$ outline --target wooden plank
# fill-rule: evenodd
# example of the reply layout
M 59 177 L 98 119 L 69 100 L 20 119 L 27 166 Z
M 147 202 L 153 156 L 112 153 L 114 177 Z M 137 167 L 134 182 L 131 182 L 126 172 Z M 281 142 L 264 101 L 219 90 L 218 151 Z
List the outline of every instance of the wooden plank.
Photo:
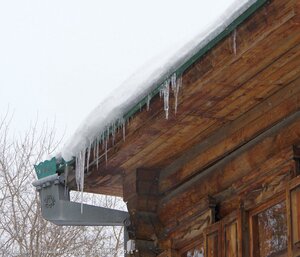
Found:
M 277 15 L 281 15 L 280 16 L 285 12 L 276 12 L 276 8 L 271 9 L 267 11 L 269 12 L 267 16 L 262 12 L 256 15 L 255 13 L 255 17 L 259 17 L 259 14 L 267 19 L 268 19 L 268 17 L 273 15 L 278 16 L 276 19 L 273 19 L 272 23 L 270 22 L 265 25 L 267 26 L 261 26 L 261 28 L 260 29 L 258 25 L 257 32 L 253 25 L 254 24 L 247 25 L 251 28 L 251 34 L 260 35 L 264 34 L 264 37 L 268 35 L 268 33 L 258 33 L 258 32 L 262 32 L 261 29 L 268 31 L 273 31 L 279 23 L 280 24 L 281 24 L 286 21 L 287 17 L 283 16 L 286 18 L 282 19 Z M 134 129 L 135 128 L 140 127 L 139 125 L 135 126 L 135 124 L 139 124 L 139 122 L 143 122 L 143 126 L 147 126 L 147 121 L 145 124 L 143 117 L 149 120 L 150 116 L 153 118 L 156 114 L 151 113 L 151 115 L 144 115 L 145 114 L 136 115 L 139 117 L 134 118 L 131 126 L 126 129 L 128 130 L 130 134 Z M 288 4 L 287 4 L 281 8 L 282 5 L 280 1 L 274 1 L 274 5 L 280 7 L 280 10 L 292 10 L 293 3 L 292 2 Z M 127 155 L 120 155 L 119 158 L 125 158 L 127 159 L 134 155 L 134 153 Z M 121 166 L 116 163 L 114 165 L 113 158 L 110 157 L 109 159 L 113 167 L 114 166 Z M 154 108 L 160 109 L 158 102 L 160 101 L 157 101 L 153 104 L 155 104 Z M 134 150 L 127 151 L 130 150 L 125 147 L 123 152 L 128 153 L 129 153 Z M 245 33 L 249 34 L 248 27 L 246 30 L 245 28 Z M 160 128 L 164 128 L 163 124 L 161 124 Z M 135 145 L 139 146 L 139 145 L 136 141 Z M 230 58 L 232 58 L 232 54 L 230 54 Z M 242 32 L 240 32 L 242 37 Z M 222 66 L 218 65 L 220 66 L 218 67 L 224 67 Z M 124 145 L 125 146 L 126 145 L 126 141 Z M 277 21 L 279 22 L 277 25 Z M 253 46 L 253 42 L 251 42 L 252 44 Z M 241 47 L 242 49 L 242 45 L 241 43 Z M 148 133 L 148 137 L 150 136 Z M 119 159 L 120 163 L 121 159 Z M 250 43 L 248 46 L 251 45 Z M 261 35 L 260 38 L 262 38 Z M 247 47 L 244 48 L 247 49 Z M 111 153 L 113 153 L 112 150 Z M 158 112 L 161 113 L 163 112 Z M 133 129 L 130 128 L 132 127 Z M 137 135 L 138 136 L 141 134 Z
M 205 252 L 207 257 L 220 257 L 222 256 L 221 241 L 221 224 L 222 223 L 218 222 L 205 229 L 204 233 L 205 245 Z
M 295 1 L 284 1 L 276 0 L 271 2 L 263 8 L 259 10 L 250 18 L 245 21 L 242 25 L 237 28 L 237 53 L 235 56 L 232 50 L 232 38 L 228 37 L 220 44 L 219 44 L 208 54 L 201 60 L 197 63 L 196 67 L 191 67 L 190 71 L 186 74 L 186 84 L 192 83 L 198 82 L 198 86 L 193 86 L 184 96 L 188 97 L 203 90 L 203 86 L 202 85 L 209 81 L 212 82 L 217 80 L 214 76 L 221 76 L 226 73 L 224 69 L 228 68 L 231 64 L 235 62 L 250 49 L 256 47 L 262 43 L 260 42 L 266 38 L 270 38 L 270 34 L 275 31 L 281 26 L 288 21 L 295 18 Z M 201 72 L 202 67 L 206 67 L 205 63 L 210 63 L 213 68 L 203 75 Z M 197 79 L 191 79 L 194 77 L 188 74 L 194 70 L 195 76 L 198 75 Z M 211 60 L 209 62 L 205 59 Z
M 300 136 L 297 132 L 300 128 L 300 112 L 297 113 L 287 118 L 245 145 L 238 150 L 223 159 L 215 165 L 195 177 L 167 195 L 160 201 L 159 216 L 164 223 L 169 219 L 176 219 L 182 212 L 182 210 L 188 210 L 189 207 L 196 204 L 207 194 L 212 195 L 229 187 L 237 180 L 243 177 L 254 168 L 260 166 L 270 157 L 288 146 L 292 146 L 295 142 L 300 140 Z
M 200 132 L 206 129 L 215 122 L 210 120 L 206 118 L 198 117 L 188 115 L 180 121 L 175 126 L 171 128 L 159 137 L 153 140 L 151 144 L 149 144 L 142 148 L 140 150 L 134 157 L 122 164 L 123 169 L 128 169 L 133 166 L 137 167 L 142 165 L 147 167 L 156 166 L 163 161 L 165 161 L 169 158 L 175 154 L 182 151 L 181 147 L 183 141 L 188 141 L 194 137 L 194 134 L 190 132 L 197 130 Z
M 199 214 L 192 219 L 190 219 L 186 222 L 182 224 L 182 223 L 169 233 L 167 237 L 172 240 L 173 247 L 177 249 L 180 249 L 194 241 L 197 237 L 198 238 L 202 237 L 204 230 L 207 226 L 212 224 L 214 221 L 214 214 L 215 216 L 214 210 L 210 209 L 209 209 Z
M 299 77 L 300 68 L 300 63 L 299 59 L 300 53 L 300 44 L 299 44 L 286 52 L 270 65 L 262 70 L 243 85 L 240 90 L 235 91 L 230 97 L 229 95 L 230 101 L 222 101 L 218 103 L 215 110 L 216 114 L 213 116 L 217 118 L 226 116 L 228 119 L 233 120 L 236 118 L 242 113 L 248 110 L 254 105 L 260 102 L 287 84 Z M 246 100 L 249 99 L 251 104 L 244 104 L 248 101 Z M 300 28 L 299 33 L 300 35 Z
M 222 252 L 224 257 L 242 257 L 241 253 L 242 243 L 242 238 L 239 234 L 240 228 L 239 230 L 240 222 L 238 219 L 237 210 L 226 217 L 221 221 L 222 227 L 221 225 L 222 233 Z
M 180 104 L 177 116 L 171 111 L 169 120 L 165 122 L 162 107 L 162 101 L 157 97 L 151 101 L 150 112 L 143 111 L 135 116 L 126 128 L 127 138 L 123 143 L 122 132 L 116 133 L 116 142 L 114 146 L 109 141 L 108 164 L 102 159 L 98 170 L 92 170 L 96 174 L 102 171 L 109 172 L 124 168 L 129 172 L 140 166 L 149 165 L 155 160 L 153 164 L 162 166 L 168 164 L 182 152 L 223 125 L 223 120 L 212 120 L 216 122 L 202 134 L 192 125 L 184 130 L 185 135 L 191 135 L 195 133 L 195 137 L 189 137 L 188 142 L 183 140 L 183 136 L 177 138 L 176 132 L 180 131 L 181 122 L 189 113 L 199 115 L 200 111 L 206 115 L 203 119 L 209 119 L 214 112 L 210 111 L 220 100 L 241 86 L 236 79 L 243 81 L 251 76 L 255 69 L 261 68 L 271 62 L 272 58 L 292 46 L 298 36 L 297 29 L 299 25 L 297 21 L 297 1 L 283 1 L 275 0 L 252 16 L 237 29 L 237 56 L 232 53 L 232 37 L 228 37 L 219 44 L 188 71 L 183 75 L 184 89 L 180 95 Z M 96 187 L 106 187 L 107 193 L 112 185 L 120 189 L 121 179 L 111 177 L 111 183 L 100 176 L 99 181 L 104 182 Z M 258 67 L 252 67 L 253 62 L 262 56 L 262 53 L 268 53 L 268 57 L 262 60 Z M 168 141 L 164 143 L 166 134 L 171 130 Z M 287 36 L 285 43 L 280 41 L 283 35 Z M 87 184 L 92 183 L 93 179 L 86 178 Z M 166 151 L 174 145 L 174 152 Z M 159 147 L 156 156 L 152 151 Z M 247 104 L 257 104 L 251 100 Z M 284 27 L 286 32 L 279 33 Z M 228 72 L 235 76 L 226 76 Z M 210 87 L 202 86 L 209 83 Z M 92 185 L 87 187 L 94 190 Z M 250 65 L 251 69 L 245 69 Z M 172 96 L 171 102 L 175 101 Z M 149 150 L 144 150 L 147 146 Z M 236 105 L 235 110 L 238 110 Z
M 271 126 L 281 120 L 286 116 L 300 109 L 300 80 L 298 79 L 275 94 L 236 120 L 223 127 L 218 131 L 204 141 L 190 149 L 173 163 L 161 172 L 160 183 L 160 191 L 164 192 L 177 185 L 182 181 L 197 171 L 202 167 L 208 166 L 216 160 L 224 156 L 243 144 L 247 142 L 252 138 L 258 135 Z
M 267 162 L 274 162 L 269 165 L 273 167 L 266 170 L 267 169 L 262 169 L 251 171 L 251 173 L 256 175 L 258 181 L 253 181 L 248 183 L 241 187 L 235 189 L 235 185 L 228 190 L 230 193 L 226 194 L 226 192 L 220 192 L 215 195 L 216 200 L 220 203 L 219 214 L 222 218 L 227 215 L 231 212 L 236 209 L 240 201 L 243 201 L 245 209 L 249 210 L 259 205 L 284 191 L 287 184 L 290 179 L 291 160 L 287 163 L 280 163 L 273 160 L 279 156 L 278 154 L 276 157 L 267 160 Z M 265 170 L 265 173 L 261 172 Z
M 283 192 L 290 177 L 290 171 L 292 167 L 292 156 L 291 149 L 288 147 L 271 156 L 267 157 L 263 164 L 248 171 L 246 175 L 242 178 L 236 178 L 229 187 L 208 192 L 218 205 L 219 207 L 218 214 L 219 218 L 225 217 L 238 208 L 243 200 L 245 208 L 250 209 L 268 199 L 274 197 L 278 193 Z M 162 220 L 166 229 L 171 229 L 185 220 L 191 220 L 192 217 L 206 208 L 206 197 L 202 197 L 201 199 L 190 204 L 190 206 L 186 205 L 185 208 L 179 208 L 176 217 L 166 217 L 166 220 Z M 212 179 L 210 182 L 212 188 L 216 188 L 220 184 L 214 184 L 218 182 Z M 199 189 L 199 194 L 201 194 Z
M 288 241 L 288 250 L 289 256 L 295 257 L 300 255 L 300 207 L 299 209 L 300 204 L 300 176 L 296 176 L 293 180 L 290 181 L 286 191 L 287 208 L 288 236 L 289 240 Z

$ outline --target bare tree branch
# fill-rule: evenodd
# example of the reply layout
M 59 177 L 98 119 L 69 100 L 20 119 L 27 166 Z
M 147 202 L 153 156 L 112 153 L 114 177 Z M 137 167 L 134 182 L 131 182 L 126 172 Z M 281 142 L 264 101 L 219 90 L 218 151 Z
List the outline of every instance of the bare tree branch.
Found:
M 98 256 L 102 257 L 112 256 L 116 257 L 121 256 L 122 244 L 122 228 L 96 227 L 82 227 L 70 226 L 60 227 L 50 223 L 43 219 L 41 215 L 39 197 L 31 185 L 32 181 L 35 180 L 33 165 L 39 162 L 51 154 L 55 152 L 61 141 L 56 139 L 54 125 L 50 129 L 45 123 L 40 131 L 38 127 L 37 121 L 22 135 L 15 137 L 10 134 L 10 125 L 12 117 L 8 111 L 0 121 L 0 235 L 0 255 L 5 256 L 31 256 L 35 257 L 62 256 Z M 101 205 L 110 208 L 121 207 L 121 201 L 115 198 L 103 197 L 96 197 L 88 194 L 85 199 L 90 203 Z

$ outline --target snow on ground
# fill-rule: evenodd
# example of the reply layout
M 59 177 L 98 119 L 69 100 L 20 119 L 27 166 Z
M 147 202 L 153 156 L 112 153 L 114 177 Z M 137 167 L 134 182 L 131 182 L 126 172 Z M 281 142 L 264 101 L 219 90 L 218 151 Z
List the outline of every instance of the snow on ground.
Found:
M 205 28 L 201 31 L 195 31 L 194 37 L 189 38 L 175 45 L 155 58 L 150 62 L 146 64 L 130 77 L 116 90 L 105 100 L 98 105 L 83 121 L 72 137 L 70 138 L 61 150 L 61 155 L 66 161 L 70 160 L 73 156 L 78 156 L 95 141 L 99 141 L 110 125 L 117 123 L 122 124 L 124 115 L 142 99 L 148 95 L 156 88 L 166 82 L 161 83 L 162 78 L 166 81 L 170 80 L 173 73 L 184 63 L 200 50 L 204 46 L 219 34 L 226 29 L 226 27 L 253 4 L 257 1 L 253 0 L 233 0 L 231 6 Z M 165 108 L 169 96 L 165 97 Z M 235 44 L 232 49 L 237 49 Z M 165 96 L 167 92 L 163 92 Z M 78 179 L 81 180 L 80 176 Z

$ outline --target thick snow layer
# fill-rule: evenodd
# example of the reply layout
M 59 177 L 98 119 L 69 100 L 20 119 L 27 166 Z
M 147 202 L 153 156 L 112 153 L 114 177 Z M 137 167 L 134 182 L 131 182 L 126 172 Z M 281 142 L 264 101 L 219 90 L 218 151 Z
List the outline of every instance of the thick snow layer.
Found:
M 151 92 L 161 84 L 157 83 L 163 79 L 171 79 L 171 75 L 184 63 L 194 55 L 202 48 L 224 30 L 231 23 L 254 3 L 257 2 L 254 0 L 234 0 L 231 5 L 222 15 L 218 17 L 202 31 L 198 31 L 193 38 L 186 39 L 186 41 L 177 44 L 173 48 L 163 52 L 149 63 L 140 68 L 137 72 L 130 77 L 116 90 L 105 100 L 98 105 L 88 116 L 82 123 L 71 138 L 67 142 L 61 151 L 61 155 L 66 161 L 70 160 L 73 156 L 79 156 L 80 152 L 87 148 L 105 132 L 108 126 L 122 119 L 125 114 Z M 234 52 L 237 47 L 234 39 Z

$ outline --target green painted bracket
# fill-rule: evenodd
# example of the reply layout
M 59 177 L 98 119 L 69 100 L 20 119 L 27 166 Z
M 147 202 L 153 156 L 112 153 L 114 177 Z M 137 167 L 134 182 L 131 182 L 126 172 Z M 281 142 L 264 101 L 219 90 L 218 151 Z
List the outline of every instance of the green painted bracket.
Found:
M 38 178 L 39 179 L 52 175 L 56 174 L 57 169 L 56 164 L 56 159 L 54 156 L 51 160 L 47 160 L 38 164 L 39 165 L 34 165 L 35 170 Z
M 36 172 L 38 179 L 40 179 L 53 175 L 57 173 L 59 176 L 62 172 L 63 174 L 65 171 L 66 166 L 73 166 L 74 168 L 75 162 L 75 158 L 67 162 L 63 159 L 56 159 L 56 157 L 54 157 L 50 160 L 47 160 L 38 164 L 39 165 L 34 165 L 34 168 Z

